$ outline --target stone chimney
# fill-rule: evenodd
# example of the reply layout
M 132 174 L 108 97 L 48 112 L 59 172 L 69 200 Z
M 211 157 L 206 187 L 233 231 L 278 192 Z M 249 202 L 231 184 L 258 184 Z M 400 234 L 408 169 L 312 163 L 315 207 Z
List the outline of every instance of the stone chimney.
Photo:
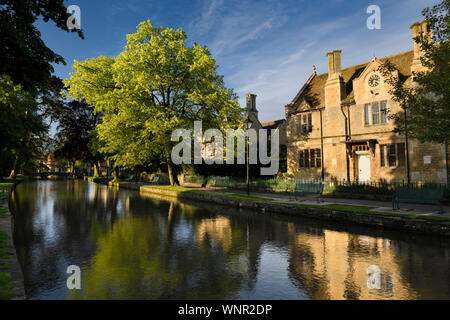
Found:
M 258 118 L 258 112 L 256 106 L 256 94 L 247 93 L 246 96 L 247 111 L 249 115 L 250 116 L 254 116 L 257 120 Z
M 332 52 L 327 53 L 328 61 L 328 79 L 325 86 L 325 106 L 340 106 L 341 101 L 345 96 L 345 84 L 341 72 L 341 50 L 335 50 Z
M 338 79 L 341 74 L 341 50 L 335 50 L 335 51 L 327 53 L 328 61 L 328 79 Z
M 426 19 L 421 22 L 415 22 L 410 28 L 412 31 L 414 56 L 411 68 L 411 72 L 416 72 L 425 71 L 425 69 L 422 65 L 420 59 L 423 55 L 420 45 L 413 39 L 426 35 L 432 37 L 432 33 L 431 29 L 427 20 Z

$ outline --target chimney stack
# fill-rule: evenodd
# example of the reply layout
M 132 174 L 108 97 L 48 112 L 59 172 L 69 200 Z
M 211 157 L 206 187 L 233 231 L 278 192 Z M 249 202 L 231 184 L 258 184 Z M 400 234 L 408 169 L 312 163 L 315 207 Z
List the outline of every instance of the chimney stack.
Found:
M 258 112 L 256 108 L 256 94 L 248 93 L 246 95 L 247 111 L 250 117 L 251 116 L 253 115 L 257 120 L 258 118 Z
M 340 106 L 341 102 L 345 97 L 345 83 L 342 77 L 341 72 L 341 50 L 334 50 L 334 51 L 327 53 L 328 61 L 328 78 L 325 87 L 325 104 L 328 108 L 328 106 Z
M 246 94 L 247 102 L 247 109 L 250 111 L 256 110 L 256 95 L 254 94 L 248 93 Z
M 332 52 L 327 53 L 328 61 L 328 79 L 336 79 L 340 77 L 341 75 L 341 54 L 342 50 L 335 50 Z
M 412 72 L 423 71 L 424 69 L 421 63 L 420 59 L 423 54 L 420 44 L 415 41 L 416 38 L 422 36 L 426 35 L 430 37 L 432 37 L 432 32 L 427 19 L 426 21 L 426 19 L 421 22 L 415 22 L 410 28 L 412 31 L 413 40 L 414 56 L 412 65 L 411 70 L 412 68 Z

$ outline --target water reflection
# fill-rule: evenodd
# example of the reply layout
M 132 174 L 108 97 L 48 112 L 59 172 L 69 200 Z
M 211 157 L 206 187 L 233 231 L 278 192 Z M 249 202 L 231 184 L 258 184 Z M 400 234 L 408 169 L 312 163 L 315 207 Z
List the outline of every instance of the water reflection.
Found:
M 79 181 L 22 183 L 13 194 L 12 205 L 16 216 L 14 226 L 17 251 L 24 272 L 27 297 L 34 299 L 265 299 L 411 299 L 450 298 L 450 246 L 447 239 L 408 235 L 404 233 L 384 233 L 363 228 L 343 227 L 318 221 L 265 215 L 201 203 L 178 202 L 168 199 L 146 196 Z M 69 291 L 66 287 L 66 267 L 73 264 L 82 267 L 82 291 Z M 367 268 L 375 264 L 381 271 L 377 288 L 369 290 Z

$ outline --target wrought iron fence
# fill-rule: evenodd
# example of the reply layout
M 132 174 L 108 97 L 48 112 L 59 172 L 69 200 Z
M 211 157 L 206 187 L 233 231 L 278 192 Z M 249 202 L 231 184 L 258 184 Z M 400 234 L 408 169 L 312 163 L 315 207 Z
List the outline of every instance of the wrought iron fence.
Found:
M 323 181 L 320 179 L 289 179 L 268 178 L 254 179 L 250 181 L 250 189 L 253 191 L 278 192 L 289 192 L 294 190 L 296 184 L 324 184 L 324 193 L 341 193 L 364 194 L 375 194 L 379 195 L 392 196 L 398 187 L 423 188 L 444 188 L 445 198 L 450 199 L 450 186 L 446 184 L 418 182 L 411 183 L 403 182 L 394 182 L 390 183 L 384 182 L 351 182 L 344 180 Z M 244 178 L 226 177 L 219 177 L 185 176 L 184 181 L 187 183 L 193 183 L 202 185 L 206 182 L 207 186 L 240 189 L 246 189 L 246 181 Z

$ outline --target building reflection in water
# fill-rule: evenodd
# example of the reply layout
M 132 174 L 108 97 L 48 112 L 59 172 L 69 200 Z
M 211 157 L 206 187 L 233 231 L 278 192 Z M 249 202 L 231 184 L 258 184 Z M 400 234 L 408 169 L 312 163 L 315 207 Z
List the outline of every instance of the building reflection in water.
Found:
M 120 191 L 91 183 L 63 181 L 20 184 L 13 196 L 13 205 L 16 216 L 14 227 L 18 255 L 24 270 L 27 295 L 31 298 L 76 299 L 313 299 L 413 299 L 450 298 L 450 245 L 445 239 L 379 231 L 363 228 L 337 226 L 320 221 L 268 215 L 205 203 L 179 202 L 169 198 L 140 195 L 136 192 Z M 65 286 L 66 269 L 69 264 L 81 265 L 82 269 L 82 291 L 70 293 Z M 368 288 L 368 266 L 376 266 L 380 269 L 379 288 Z

